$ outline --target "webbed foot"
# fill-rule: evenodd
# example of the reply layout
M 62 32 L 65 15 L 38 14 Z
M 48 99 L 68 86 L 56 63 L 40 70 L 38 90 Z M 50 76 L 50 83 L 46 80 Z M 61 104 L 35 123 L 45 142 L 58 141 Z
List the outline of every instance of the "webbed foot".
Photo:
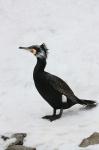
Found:
M 55 115 L 51 116 L 45 116 L 41 118 L 46 119 L 52 122 L 53 121 L 58 119 L 62 116 L 60 115 Z
M 60 112 L 57 116 L 56 112 L 56 108 L 55 110 L 54 108 L 53 115 L 48 115 L 41 118 L 46 119 L 52 122 L 53 121 L 58 119 L 61 118 L 63 111 L 62 107 L 60 110 Z

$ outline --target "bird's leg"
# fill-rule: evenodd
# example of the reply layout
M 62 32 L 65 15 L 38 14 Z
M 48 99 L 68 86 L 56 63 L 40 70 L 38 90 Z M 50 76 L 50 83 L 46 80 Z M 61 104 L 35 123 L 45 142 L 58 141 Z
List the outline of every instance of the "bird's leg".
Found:
M 61 117 L 63 112 L 63 107 L 62 109 L 61 107 L 59 116 Z
M 53 109 L 53 116 L 57 115 L 56 114 L 56 109 Z
M 63 107 L 62 109 L 61 107 L 60 112 L 57 116 L 56 113 L 56 109 L 54 109 L 53 114 L 52 116 L 44 116 L 43 119 L 47 119 L 51 121 L 53 121 L 59 119 L 62 115 L 63 111 Z
M 52 121 L 56 120 L 60 118 L 61 118 L 63 111 L 63 107 L 62 109 L 61 107 L 60 112 L 57 116 L 56 114 L 56 110 L 53 114 L 54 115 L 50 117 L 49 120 Z
M 47 115 L 41 118 L 45 119 L 49 119 L 50 121 L 50 118 L 56 115 L 56 109 L 53 109 L 53 115 Z

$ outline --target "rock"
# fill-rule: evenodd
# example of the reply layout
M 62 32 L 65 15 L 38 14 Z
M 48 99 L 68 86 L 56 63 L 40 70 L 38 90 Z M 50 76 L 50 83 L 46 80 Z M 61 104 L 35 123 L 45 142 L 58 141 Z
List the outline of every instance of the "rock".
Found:
M 28 135 L 25 133 L 17 133 L 15 134 L 14 134 L 10 137 L 12 138 L 16 138 L 16 139 L 15 143 L 12 143 L 12 145 L 23 145 L 24 138 Z
M 83 139 L 79 146 L 80 147 L 88 147 L 86 146 L 92 145 L 99 144 L 99 133 L 98 132 L 94 132 L 92 135 L 87 138 Z
M 5 141 L 9 139 L 16 138 L 16 141 L 13 143 L 11 144 L 18 145 L 23 145 L 24 138 L 28 135 L 25 133 L 15 133 L 17 134 L 13 134 L 13 135 L 9 137 L 2 135 L 1 138 Z
M 13 145 L 11 146 L 7 146 L 9 147 L 5 150 L 36 150 L 36 148 L 32 148 L 26 147 L 22 145 Z
M 27 147 L 23 145 L 24 141 L 24 138 L 28 135 L 25 133 L 17 133 L 15 134 L 14 134 L 11 136 L 10 137 L 2 136 L 1 137 L 4 141 L 13 139 L 14 137 L 16 140 L 16 141 L 12 143 L 10 143 L 6 149 L 7 150 L 36 150 L 36 148 Z
M 5 136 L 2 135 L 1 138 L 5 141 L 9 139 L 9 137 Z

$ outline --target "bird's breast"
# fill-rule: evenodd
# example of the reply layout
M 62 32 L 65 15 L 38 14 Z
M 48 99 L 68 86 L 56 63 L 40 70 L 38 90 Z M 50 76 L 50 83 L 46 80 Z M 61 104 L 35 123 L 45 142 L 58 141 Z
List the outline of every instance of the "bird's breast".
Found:
M 41 96 L 53 107 L 58 107 L 55 105 L 61 105 L 61 100 L 62 96 L 59 92 L 54 89 L 53 88 L 45 79 L 41 77 L 41 74 L 40 76 L 36 77 L 38 76 L 34 77 L 34 82 L 37 89 Z M 57 103 L 55 102 L 58 101 Z

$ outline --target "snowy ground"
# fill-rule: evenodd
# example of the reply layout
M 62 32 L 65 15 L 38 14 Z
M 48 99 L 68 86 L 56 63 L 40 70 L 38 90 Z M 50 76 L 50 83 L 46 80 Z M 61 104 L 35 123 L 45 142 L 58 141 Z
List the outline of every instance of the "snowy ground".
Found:
M 99 101 L 99 31 L 99 0 L 0 0 L 0 135 L 5 134 L 19 132 L 24 132 L 29 133 L 24 144 L 28 146 L 36 146 L 38 150 L 82 150 L 78 146 L 82 139 L 88 136 L 95 131 L 99 131 L 99 107 L 89 110 L 85 110 L 79 105 L 64 111 L 62 118 L 52 123 L 41 119 L 42 116 L 52 113 L 52 109 L 41 97 L 36 90 L 32 78 L 32 72 L 36 62 L 36 58 L 29 53 L 18 49 L 19 46 L 26 46 L 34 44 L 39 44 L 44 42 L 48 45 L 49 51 L 48 64 L 46 68 L 47 71 L 59 76 L 65 80 L 72 88 L 77 96 L 81 98 L 85 98 Z M 99 145 L 95 146 L 90 146 L 84 150 L 99 150 Z M 3 150 L 5 145 L 1 139 L 0 144 L 0 150 Z

